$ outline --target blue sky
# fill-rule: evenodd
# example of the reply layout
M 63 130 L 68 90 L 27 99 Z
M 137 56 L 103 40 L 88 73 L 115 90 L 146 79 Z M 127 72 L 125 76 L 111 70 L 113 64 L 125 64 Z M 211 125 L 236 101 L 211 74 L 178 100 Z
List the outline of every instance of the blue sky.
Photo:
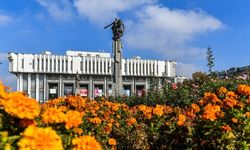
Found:
M 206 47 L 210 46 L 213 51 L 215 59 L 215 65 L 214 69 L 218 71 L 235 67 L 249 65 L 250 29 L 250 0 L 244 0 L 238 1 L 234 0 L 128 0 L 0 0 L 0 60 L 3 64 L 0 65 L 0 78 L 5 84 L 15 88 L 16 82 L 15 76 L 8 73 L 8 69 L 7 52 L 34 53 L 40 53 L 45 50 L 48 50 L 55 54 L 65 54 L 66 49 L 95 51 L 104 50 L 111 53 L 111 38 L 112 34 L 110 30 L 104 30 L 103 27 L 113 21 L 115 17 L 119 17 L 124 21 L 126 28 L 123 40 L 124 47 L 123 52 L 123 57 L 130 58 L 134 56 L 140 56 L 144 59 L 176 60 L 178 62 L 177 71 L 178 75 L 190 76 L 194 71 L 207 71 L 206 62 Z

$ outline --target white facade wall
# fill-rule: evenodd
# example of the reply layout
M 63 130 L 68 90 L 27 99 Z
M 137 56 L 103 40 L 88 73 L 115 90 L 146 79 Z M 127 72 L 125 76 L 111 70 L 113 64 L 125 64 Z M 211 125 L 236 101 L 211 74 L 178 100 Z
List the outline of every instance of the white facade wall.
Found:
M 94 87 L 91 87 L 91 85 L 98 84 L 104 84 L 104 86 L 108 88 L 108 84 L 107 77 L 111 77 L 113 70 L 113 58 L 111 58 L 109 53 L 80 52 L 76 51 L 67 51 L 67 55 L 62 56 L 58 55 L 54 55 L 49 52 L 42 54 L 29 54 L 13 53 L 9 53 L 9 71 L 17 75 L 17 91 L 23 91 L 24 79 L 24 75 L 28 75 L 28 94 L 31 95 L 31 76 L 36 74 L 36 91 L 35 95 L 37 100 L 40 100 L 41 93 L 40 90 L 41 90 L 40 86 L 43 83 L 44 88 L 44 92 L 43 99 L 45 100 L 49 97 L 46 97 L 48 88 L 48 82 L 46 76 L 50 74 L 58 75 L 58 79 L 52 82 L 58 83 L 59 88 L 58 92 L 59 96 L 64 96 L 62 86 L 65 83 L 62 79 L 62 75 L 81 74 L 90 76 L 89 81 L 84 81 L 84 84 L 89 84 L 88 86 L 89 90 L 93 90 Z M 136 87 L 137 82 L 134 77 L 141 77 L 145 83 L 137 83 L 140 84 L 144 84 L 146 89 L 150 83 L 147 82 L 147 78 L 152 76 L 157 77 L 162 77 L 164 73 L 167 77 L 175 77 L 176 62 L 174 61 L 148 60 L 144 60 L 137 57 L 132 59 L 122 59 L 121 66 L 122 76 L 131 77 L 132 81 L 129 81 L 125 84 L 131 84 L 131 90 L 134 91 Z M 92 80 L 92 75 L 99 75 L 103 76 L 103 81 L 99 81 L 94 83 Z M 43 82 L 41 82 L 40 75 L 42 76 Z M 74 84 L 74 80 L 69 82 Z M 107 94 L 108 90 L 103 92 Z
M 78 73 L 83 74 L 107 75 L 111 75 L 112 71 L 112 67 L 113 59 L 109 57 L 93 57 L 85 56 L 87 57 L 79 56 L 69 56 L 71 55 L 63 56 L 43 54 L 20 54 L 10 53 L 9 56 L 10 61 L 9 68 L 9 72 L 32 73 L 55 73 L 74 74 Z M 154 76 L 159 77 L 166 73 L 166 75 L 170 77 L 174 77 L 175 75 L 176 62 L 174 61 L 147 60 L 137 59 L 122 59 L 122 75 L 129 76 Z

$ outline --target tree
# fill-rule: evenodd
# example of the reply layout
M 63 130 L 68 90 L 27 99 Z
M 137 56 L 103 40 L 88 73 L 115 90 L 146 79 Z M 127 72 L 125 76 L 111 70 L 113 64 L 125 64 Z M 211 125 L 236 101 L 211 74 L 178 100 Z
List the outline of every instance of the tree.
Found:
M 209 73 L 212 74 L 212 67 L 214 67 L 214 59 L 215 59 L 213 55 L 212 49 L 209 47 L 207 49 L 207 64 Z

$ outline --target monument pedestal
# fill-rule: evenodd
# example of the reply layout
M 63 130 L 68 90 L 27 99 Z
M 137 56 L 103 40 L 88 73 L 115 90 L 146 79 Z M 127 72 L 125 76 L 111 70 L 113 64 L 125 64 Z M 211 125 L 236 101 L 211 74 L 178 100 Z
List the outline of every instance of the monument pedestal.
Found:
M 113 74 L 113 86 L 115 97 L 119 96 L 120 94 L 121 96 L 122 90 L 122 73 L 121 69 L 122 61 L 122 54 L 121 56 L 122 48 L 122 44 L 120 40 L 120 39 L 116 40 L 113 40 L 112 46 L 113 45 L 114 61 L 114 65 L 113 69 L 114 67 Z

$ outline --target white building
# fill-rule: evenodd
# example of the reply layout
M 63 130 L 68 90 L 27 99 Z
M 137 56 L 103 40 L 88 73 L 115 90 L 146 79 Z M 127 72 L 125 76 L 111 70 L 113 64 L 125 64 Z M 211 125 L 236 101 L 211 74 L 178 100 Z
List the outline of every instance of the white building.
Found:
M 113 59 L 109 53 L 99 52 L 73 51 L 66 51 L 66 55 L 53 55 L 50 51 L 46 51 L 41 54 L 33 54 L 11 53 L 8 54 L 9 62 L 9 71 L 17 76 L 17 90 L 25 92 L 37 100 L 42 102 L 51 98 L 64 96 L 70 94 L 74 94 L 75 90 L 75 78 L 77 73 L 80 75 L 80 94 L 83 96 L 88 96 L 91 98 L 102 95 L 107 96 L 112 92 L 112 75 Z M 149 79 L 153 77 L 162 78 L 164 73 L 168 77 L 175 77 L 176 61 L 171 61 L 149 60 L 144 60 L 139 57 L 136 57 L 132 59 L 122 59 L 122 68 L 123 88 L 128 95 L 140 93 L 143 90 L 148 90 L 150 83 Z

